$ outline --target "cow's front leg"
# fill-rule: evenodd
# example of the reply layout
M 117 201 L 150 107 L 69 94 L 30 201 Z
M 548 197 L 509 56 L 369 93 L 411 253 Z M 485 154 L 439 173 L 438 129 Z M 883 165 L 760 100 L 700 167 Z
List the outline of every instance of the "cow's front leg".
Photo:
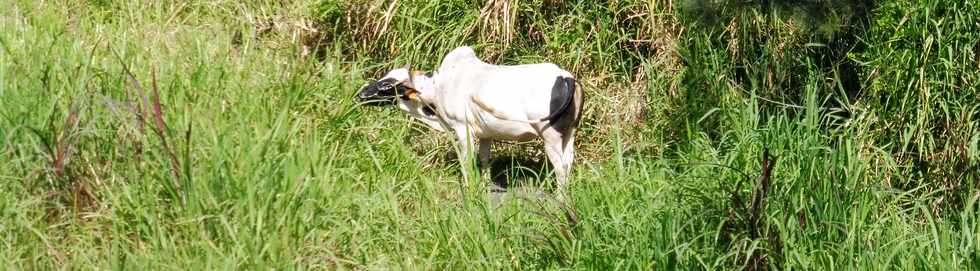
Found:
M 455 129 L 458 141 L 458 158 L 463 176 L 465 181 L 468 183 L 474 167 L 473 164 L 474 159 L 472 151 L 474 148 L 475 142 L 474 136 L 469 132 L 467 128 L 463 127 L 460 129 Z

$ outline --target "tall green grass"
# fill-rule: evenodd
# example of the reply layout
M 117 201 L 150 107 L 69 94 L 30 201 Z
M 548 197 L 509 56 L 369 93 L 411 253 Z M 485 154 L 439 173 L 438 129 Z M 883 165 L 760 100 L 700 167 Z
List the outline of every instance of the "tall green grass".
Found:
M 776 1 L 329 1 L 196 1 L 177 3 L 146 1 L 5 1 L 0 5 L 0 61 L 0 261 L 5 269 L 814 269 L 974 269 L 980 266 L 977 180 L 980 138 L 977 103 L 978 2 L 832 1 L 798 5 Z M 366 79 L 407 63 L 419 69 L 434 69 L 444 52 L 466 43 L 497 64 L 551 61 L 574 71 L 585 84 L 589 98 L 568 205 L 549 199 L 550 173 L 532 165 L 543 158 L 535 143 L 496 146 L 500 159 L 530 180 L 502 195 L 487 195 L 489 181 L 464 182 L 451 151 L 451 137 L 430 131 L 392 108 L 358 108 L 350 98 Z

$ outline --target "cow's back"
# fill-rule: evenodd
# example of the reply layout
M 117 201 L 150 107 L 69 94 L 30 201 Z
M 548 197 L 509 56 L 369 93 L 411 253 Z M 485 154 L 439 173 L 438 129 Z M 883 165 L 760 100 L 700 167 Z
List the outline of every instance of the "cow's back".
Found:
M 472 122 L 477 133 L 485 133 L 492 137 L 502 138 L 535 130 L 529 124 L 516 121 L 502 120 L 482 110 L 471 101 L 474 96 L 478 96 L 481 101 L 498 111 L 519 114 L 518 119 L 532 120 L 546 118 L 553 112 L 552 99 L 570 98 L 571 93 L 563 93 L 566 81 L 573 76 L 553 63 L 545 63 L 514 65 L 494 65 L 486 63 L 476 57 L 468 47 L 462 47 L 453 51 L 445 57 L 439 69 L 437 95 L 448 117 L 459 121 Z

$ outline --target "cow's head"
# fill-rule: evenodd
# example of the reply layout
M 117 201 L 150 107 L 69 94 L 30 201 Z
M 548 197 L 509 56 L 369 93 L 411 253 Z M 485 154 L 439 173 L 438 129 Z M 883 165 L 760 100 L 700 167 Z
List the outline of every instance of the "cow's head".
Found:
M 406 67 L 392 70 L 379 80 L 364 87 L 355 98 L 360 103 L 366 105 L 396 105 L 401 110 L 431 127 L 440 131 L 446 131 L 436 112 L 435 91 L 435 79 L 433 74 L 415 71 L 411 71 Z
M 392 105 L 398 98 L 410 98 L 410 95 L 415 96 L 417 91 L 412 79 L 412 75 L 407 67 L 393 70 L 389 72 L 383 77 L 377 81 L 369 84 L 361 89 L 361 90 L 355 98 L 358 102 L 367 105 Z

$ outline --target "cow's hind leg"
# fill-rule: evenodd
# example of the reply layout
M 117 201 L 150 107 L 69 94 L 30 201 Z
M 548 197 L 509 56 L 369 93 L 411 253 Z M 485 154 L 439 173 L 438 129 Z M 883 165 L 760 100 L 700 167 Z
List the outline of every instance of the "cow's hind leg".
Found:
M 575 128 L 573 127 L 563 133 L 562 138 L 563 159 L 563 163 L 564 169 L 566 176 L 570 177 L 572 171 L 575 155 L 574 138 Z
M 562 133 L 553 129 L 545 129 L 541 132 L 541 136 L 544 142 L 545 151 L 553 167 L 556 178 L 556 191 L 559 197 L 563 198 L 567 192 L 569 172 L 570 168 L 570 161 L 566 161 L 566 157 L 564 149 L 565 143 Z

